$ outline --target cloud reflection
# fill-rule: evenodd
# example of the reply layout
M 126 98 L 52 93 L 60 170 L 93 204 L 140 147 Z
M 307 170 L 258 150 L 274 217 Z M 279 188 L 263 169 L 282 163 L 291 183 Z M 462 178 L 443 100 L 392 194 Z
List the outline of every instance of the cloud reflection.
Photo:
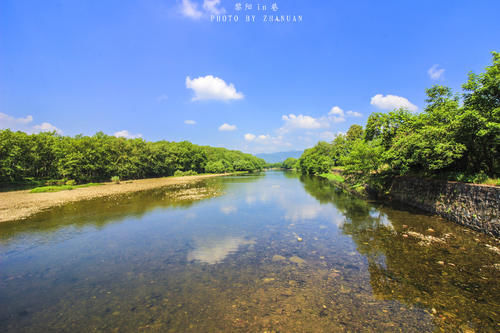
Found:
M 237 212 L 237 208 L 235 206 L 231 206 L 227 205 L 229 206 L 223 206 L 220 208 L 221 212 L 222 212 L 227 215 L 229 215 L 229 214 Z
M 226 237 L 222 238 L 208 238 L 195 240 L 195 248 L 187 254 L 187 261 L 198 261 L 209 264 L 216 264 L 222 262 L 229 254 L 234 253 L 238 250 L 240 246 L 256 244 L 254 240 L 249 240 L 239 237 Z

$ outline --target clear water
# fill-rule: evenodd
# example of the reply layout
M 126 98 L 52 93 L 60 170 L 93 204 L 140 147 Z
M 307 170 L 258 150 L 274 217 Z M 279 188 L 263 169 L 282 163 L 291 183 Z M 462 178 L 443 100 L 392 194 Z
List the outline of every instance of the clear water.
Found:
M 0 332 L 90 331 L 225 332 L 295 332 L 390 331 L 421 332 L 446 331 L 479 332 L 500 331 L 500 246 L 498 241 L 438 218 L 404 208 L 360 200 L 337 190 L 324 180 L 299 176 L 293 173 L 269 172 L 261 174 L 215 178 L 187 187 L 163 189 L 73 204 L 52 210 L 21 222 L 0 224 Z

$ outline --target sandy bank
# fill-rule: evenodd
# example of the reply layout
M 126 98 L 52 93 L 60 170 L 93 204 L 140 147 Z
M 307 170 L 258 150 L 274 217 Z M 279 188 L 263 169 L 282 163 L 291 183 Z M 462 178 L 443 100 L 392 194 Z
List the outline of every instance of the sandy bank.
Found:
M 165 186 L 183 184 L 196 182 L 206 178 L 221 176 L 222 175 L 199 175 L 195 176 L 179 177 L 155 178 L 129 181 L 118 184 L 110 183 L 105 183 L 105 185 L 55 192 L 37 193 L 32 193 L 28 190 L 8 192 L 0 193 L 0 222 L 4 222 L 23 219 L 47 209 L 68 203 L 78 201 L 133 192 L 148 190 Z

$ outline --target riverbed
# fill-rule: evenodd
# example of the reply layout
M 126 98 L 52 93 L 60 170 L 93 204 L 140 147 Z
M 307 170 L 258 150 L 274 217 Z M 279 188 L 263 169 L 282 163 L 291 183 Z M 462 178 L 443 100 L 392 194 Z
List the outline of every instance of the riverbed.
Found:
M 361 200 L 341 191 L 323 179 L 301 176 L 291 172 L 271 171 L 265 173 L 211 178 L 198 182 L 70 203 L 37 214 L 21 222 L 0 223 L 0 332 L 88 331 L 135 332 L 331 332 L 356 331 L 413 332 L 456 331 L 469 332 L 498 331 L 500 327 L 500 244 L 497 240 L 442 219 L 407 207 Z

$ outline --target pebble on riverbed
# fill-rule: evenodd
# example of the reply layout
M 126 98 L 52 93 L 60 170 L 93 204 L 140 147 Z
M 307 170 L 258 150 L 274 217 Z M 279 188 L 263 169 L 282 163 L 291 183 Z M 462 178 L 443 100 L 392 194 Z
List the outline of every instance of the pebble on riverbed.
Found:
M 299 265 L 305 264 L 306 262 L 305 260 L 297 256 L 293 256 L 289 258 L 289 261 L 295 263 Z
M 261 280 L 265 283 L 268 283 L 273 281 L 276 279 L 274 278 L 264 278 Z
M 272 257 L 272 261 L 274 262 L 279 261 L 283 261 L 287 259 L 283 256 L 279 255 L 275 255 Z

